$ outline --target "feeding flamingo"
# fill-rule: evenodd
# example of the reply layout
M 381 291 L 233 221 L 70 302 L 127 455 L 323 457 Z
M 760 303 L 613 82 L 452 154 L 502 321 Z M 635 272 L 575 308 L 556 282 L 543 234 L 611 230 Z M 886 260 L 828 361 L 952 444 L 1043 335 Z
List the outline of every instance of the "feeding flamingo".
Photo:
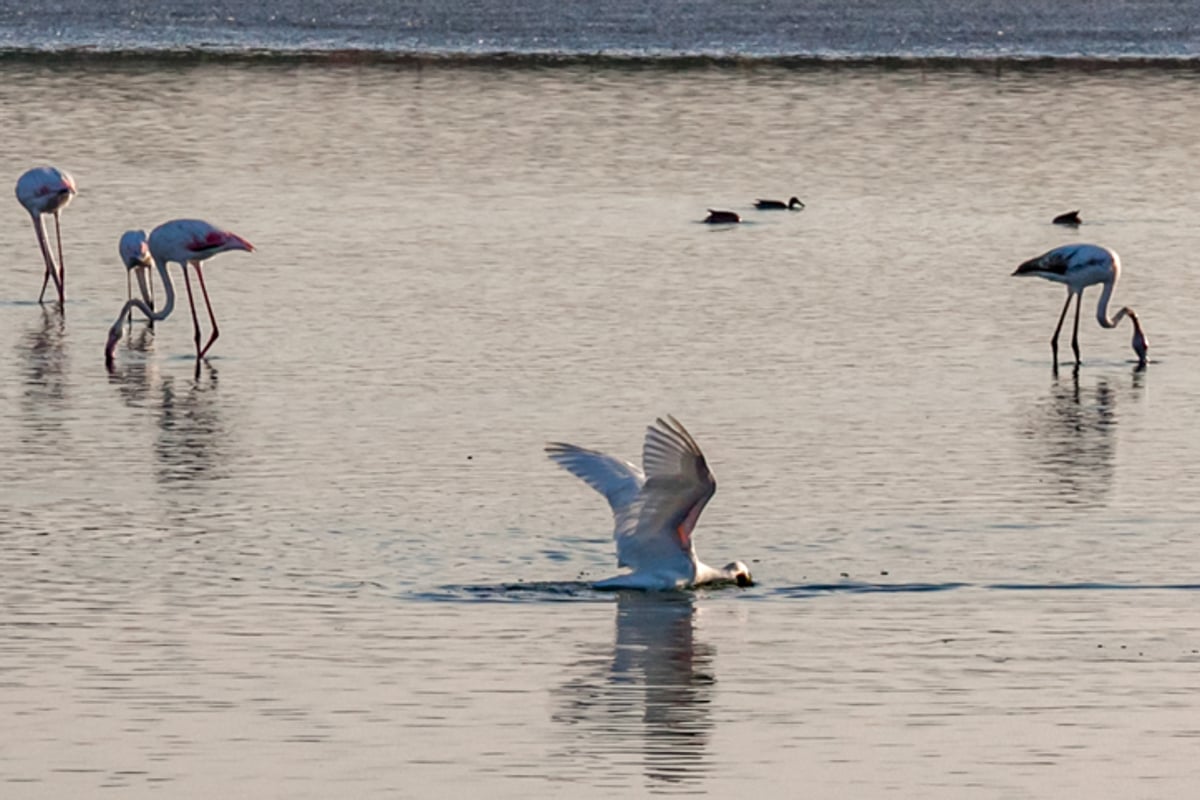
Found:
M 735 583 L 740 586 L 753 585 L 748 567 L 738 560 L 718 569 L 704 564 L 698 559 L 691 535 L 702 511 L 715 492 L 716 482 L 697 443 L 677 419 L 670 416 L 647 428 L 643 449 L 643 469 L 620 459 L 573 445 L 556 442 L 546 445 L 547 456 L 605 496 L 614 515 L 614 535 L 619 566 L 631 568 L 632 572 L 594 583 L 595 588 L 664 590 L 716 583 Z
M 42 304 L 48 283 L 53 280 L 58 294 L 60 310 L 65 302 L 65 266 L 63 262 L 60 219 L 60 214 L 77 192 L 76 185 L 70 175 L 54 167 L 44 166 L 31 169 L 21 175 L 16 184 L 16 198 L 31 216 L 45 264 L 44 279 L 38 302 Z M 57 243 L 58 257 L 56 262 L 50 248 L 43 218 L 46 213 L 54 215 Z
M 1130 307 L 1123 307 L 1110 319 L 1108 315 L 1108 304 L 1120 274 L 1120 260 L 1116 252 L 1108 248 L 1092 244 L 1072 244 L 1055 248 L 1018 266 L 1012 275 L 1017 276 L 1033 275 L 1067 285 L 1067 297 L 1051 342 L 1054 364 L 1057 370 L 1058 337 L 1073 296 L 1076 300 L 1072 345 L 1076 365 L 1080 364 L 1078 337 L 1080 310 L 1083 290 L 1090 285 L 1103 284 L 1103 289 L 1096 308 L 1097 321 L 1104 328 L 1115 328 L 1124 316 L 1129 316 L 1134 328 L 1131 345 L 1139 359 L 1138 366 L 1143 368 L 1147 362 L 1148 342 L 1137 316 Z
M 149 249 L 147 236 L 143 230 L 128 230 L 121 236 L 119 243 L 119 252 L 123 263 L 127 270 L 127 300 L 132 300 L 132 279 L 136 275 L 142 300 L 152 311 L 154 307 L 152 284 L 150 270 L 154 264 Z
M 155 228 L 149 236 L 149 250 L 164 286 L 165 299 L 162 309 L 156 311 L 137 297 L 127 301 L 110 330 L 105 350 L 106 364 L 112 365 L 114 348 L 121 337 L 124 320 L 133 308 L 139 308 L 151 321 L 160 321 L 167 318 L 173 310 L 175 298 L 174 289 L 166 265 L 173 261 L 182 265 L 193 322 L 198 361 L 202 359 L 220 334 L 208 295 L 201 267 L 202 262 L 222 252 L 233 250 L 254 251 L 251 243 L 234 233 L 220 229 L 202 220 L 183 219 L 170 221 Z M 195 270 L 209 315 L 212 330 L 208 341 L 201 347 L 201 334 L 189 277 L 189 267 Z

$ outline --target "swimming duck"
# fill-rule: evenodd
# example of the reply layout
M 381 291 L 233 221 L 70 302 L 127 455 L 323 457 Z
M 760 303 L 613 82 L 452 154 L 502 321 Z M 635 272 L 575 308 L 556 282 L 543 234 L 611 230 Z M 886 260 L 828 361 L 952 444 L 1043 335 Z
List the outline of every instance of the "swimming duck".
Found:
M 805 204 L 793 195 L 787 203 L 778 200 L 762 199 L 756 200 L 755 207 L 760 210 L 804 210 Z
M 709 215 L 703 222 L 710 224 L 717 224 L 740 223 L 742 218 L 735 212 L 729 211 L 708 209 Z

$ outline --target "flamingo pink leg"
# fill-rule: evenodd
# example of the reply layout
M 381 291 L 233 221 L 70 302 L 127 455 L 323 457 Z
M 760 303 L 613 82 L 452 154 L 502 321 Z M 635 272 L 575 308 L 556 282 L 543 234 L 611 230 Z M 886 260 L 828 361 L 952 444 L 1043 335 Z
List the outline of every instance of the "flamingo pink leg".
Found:
M 201 352 L 200 337 L 201 339 L 200 329 L 189 278 L 188 271 L 188 264 L 185 263 L 183 269 L 185 281 L 194 327 L 194 339 L 197 351 L 197 361 L 199 361 Z M 194 266 L 198 266 L 197 262 L 190 262 Z
M 1080 316 L 1080 309 L 1082 297 L 1082 291 L 1077 296 L 1075 312 L 1073 333 L 1072 342 L 1072 347 L 1075 357 L 1075 363 L 1077 368 L 1081 363 L 1080 353 L 1078 343 L 1078 332 Z
M 53 256 L 49 248 L 45 229 L 40 216 L 34 216 L 33 223 L 45 264 L 45 271 L 43 283 L 38 302 L 43 304 L 45 290 L 52 277 L 61 298 L 62 294 L 57 268 L 53 261 Z
M 1063 307 L 1060 317 L 1051 341 L 1052 350 L 1054 365 L 1057 370 L 1058 362 L 1058 340 L 1060 332 L 1072 299 L 1072 292 L 1068 291 L 1066 302 Z
M 196 272 L 206 306 L 210 319 L 212 329 L 210 337 L 199 354 L 198 358 L 203 358 L 208 351 L 219 336 L 219 330 L 207 291 L 202 272 L 201 264 L 196 261 L 195 266 Z
M 59 296 L 59 301 L 60 307 L 64 307 L 65 299 L 65 265 L 62 248 L 60 218 L 60 212 L 56 209 L 54 212 L 58 257 L 59 279 L 57 285 Z

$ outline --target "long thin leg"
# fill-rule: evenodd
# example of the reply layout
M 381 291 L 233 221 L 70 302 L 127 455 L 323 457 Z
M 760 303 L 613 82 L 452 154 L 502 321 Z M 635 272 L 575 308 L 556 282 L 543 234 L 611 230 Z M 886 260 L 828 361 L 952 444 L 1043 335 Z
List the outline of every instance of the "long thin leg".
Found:
M 127 306 L 132 298 L 132 277 L 131 272 L 133 271 L 127 269 Z M 130 313 L 127 318 L 130 335 L 132 332 L 132 314 Z
M 184 263 L 184 269 L 185 285 L 187 290 L 188 298 L 194 325 L 194 337 L 197 353 L 197 361 L 199 361 L 201 349 L 200 342 L 201 334 L 192 291 L 191 289 L 187 263 Z M 191 262 L 193 265 L 197 262 Z
M 1075 363 L 1077 367 L 1081 364 L 1080 353 L 1078 345 L 1078 332 L 1080 316 L 1080 309 L 1082 297 L 1082 291 L 1077 296 L 1077 298 L 1074 321 L 1074 326 L 1072 342 L 1072 347 L 1075 357 Z
M 152 311 L 156 309 L 154 294 L 154 280 L 152 271 L 148 267 L 144 269 L 148 289 L 149 301 L 149 306 Z M 154 329 L 155 320 L 151 317 L 148 321 L 148 326 L 150 330 Z
M 1053 358 L 1055 369 L 1057 369 L 1058 361 L 1057 355 L 1058 351 L 1058 340 L 1060 332 L 1072 299 L 1072 294 L 1069 290 L 1067 298 L 1061 313 L 1054 333 L 1051 342 Z
M 59 290 L 59 279 L 57 267 L 54 263 L 52 254 L 48 245 L 46 232 L 40 215 L 34 215 L 33 223 L 45 264 L 46 269 L 42 288 L 38 302 L 44 303 L 44 293 L 50 279 L 54 279 L 55 287 Z
M 203 358 L 219 335 L 219 330 L 207 292 L 200 263 L 196 261 L 195 266 L 196 272 L 208 312 L 210 319 L 212 329 L 210 337 L 200 353 L 198 357 Z
M 60 308 L 64 307 L 65 299 L 65 263 L 63 257 L 60 221 L 60 211 L 55 209 L 54 214 L 58 254 L 59 279 L 57 288 L 58 288 Z

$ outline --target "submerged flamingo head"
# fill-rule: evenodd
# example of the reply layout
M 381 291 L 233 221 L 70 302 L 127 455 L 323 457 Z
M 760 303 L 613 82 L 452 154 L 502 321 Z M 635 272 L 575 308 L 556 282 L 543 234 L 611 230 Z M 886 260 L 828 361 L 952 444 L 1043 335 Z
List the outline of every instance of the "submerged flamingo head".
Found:
M 725 566 L 725 571 L 730 575 L 730 579 L 740 587 L 748 587 L 754 585 L 753 578 L 747 565 L 740 561 L 735 561 Z
M 113 353 L 122 336 L 122 332 L 124 317 L 123 315 L 110 329 L 105 348 L 105 358 L 106 366 L 111 368 L 114 362 Z
M 1148 340 L 1137 316 L 1130 308 L 1127 312 L 1133 324 L 1134 328 L 1131 344 L 1134 351 L 1137 355 L 1139 359 L 1138 366 L 1143 368 L 1147 363 L 1149 345 Z

